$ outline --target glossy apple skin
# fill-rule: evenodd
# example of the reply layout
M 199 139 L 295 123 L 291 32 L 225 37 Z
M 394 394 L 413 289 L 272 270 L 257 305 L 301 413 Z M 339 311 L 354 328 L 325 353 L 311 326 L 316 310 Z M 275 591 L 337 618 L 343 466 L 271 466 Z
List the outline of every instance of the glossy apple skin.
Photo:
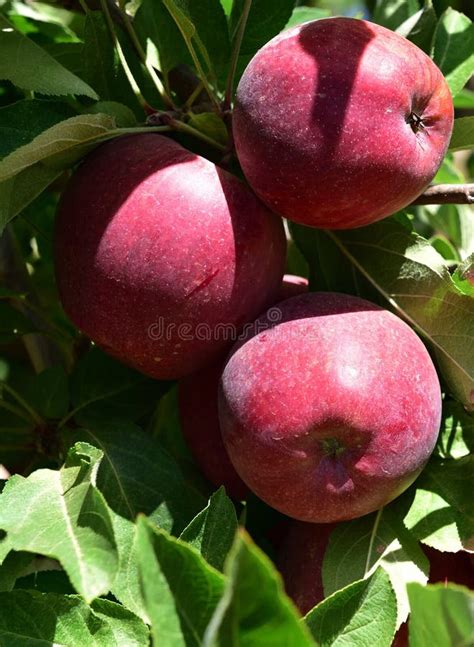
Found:
M 188 446 L 192 453 L 197 464 L 206 478 L 217 487 L 224 485 L 228 495 L 236 499 L 245 499 L 248 493 L 248 489 L 235 470 L 229 458 L 222 440 L 218 416 L 218 386 L 225 363 L 226 356 L 199 371 L 181 379 L 178 384 L 178 399 L 181 430 Z M 280 288 L 278 300 L 306 292 L 308 288 L 308 282 L 305 278 L 293 275 L 285 275 Z
M 221 357 L 218 361 L 199 371 L 181 379 L 178 384 L 178 401 L 181 430 L 188 446 L 198 466 L 206 478 L 217 487 L 224 486 L 228 495 L 239 500 L 246 498 L 248 489 L 235 470 L 229 458 L 221 437 L 218 415 L 217 400 L 218 386 L 225 361 Z
M 427 351 L 418 337 L 400 318 L 369 302 L 349 295 L 321 292 L 294 297 L 271 308 L 254 324 L 262 331 L 235 346 L 224 370 L 220 384 L 219 415 L 223 440 L 236 471 L 252 491 L 270 506 L 295 519 L 324 523 L 359 517 L 380 508 L 403 492 L 417 477 L 434 448 L 440 424 L 441 396 L 437 374 Z
M 315 606 L 325 598 L 322 577 L 322 567 L 325 553 L 331 533 L 337 525 L 333 524 L 318 524 L 295 521 L 289 525 L 279 550 L 277 564 L 283 578 L 287 595 L 291 598 L 300 612 L 304 616 Z
M 365 21 L 338 17 L 309 22 L 284 32 L 265 45 L 250 62 L 239 83 L 233 120 L 233 131 L 238 157 L 247 180 L 260 198 L 276 212 L 296 222 L 320 228 L 347 229 L 366 225 L 393 213 L 408 204 L 422 192 L 433 178 L 447 150 L 453 125 L 453 103 L 447 84 L 438 68 L 417 46 L 386 28 Z M 422 128 L 415 133 L 410 123 L 414 112 L 422 119 Z
M 76 326 L 107 352 L 143 373 L 159 379 L 175 379 L 199 369 L 223 352 L 231 344 L 215 329 L 219 324 L 240 326 L 255 317 L 276 298 L 284 270 L 286 243 L 282 222 L 265 207 L 241 181 L 208 161 L 186 150 L 172 140 L 159 135 L 145 134 L 119 138 L 100 147 L 87 158 L 73 176 L 61 199 L 56 223 L 55 240 L 56 277 L 63 307 Z
M 474 591 L 474 566 L 471 560 L 471 555 L 465 551 L 460 551 L 456 553 L 452 553 L 442 552 L 427 546 L 423 546 L 423 549 L 430 562 L 430 568 L 429 583 L 455 583 L 466 587 Z

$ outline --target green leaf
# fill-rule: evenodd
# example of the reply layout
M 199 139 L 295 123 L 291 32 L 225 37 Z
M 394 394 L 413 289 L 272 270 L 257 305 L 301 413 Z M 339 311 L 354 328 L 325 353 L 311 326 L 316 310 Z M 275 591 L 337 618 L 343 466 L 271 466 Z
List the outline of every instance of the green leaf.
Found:
M 113 635 L 115 642 L 110 642 L 113 647 L 149 647 L 149 631 L 143 622 L 132 613 L 120 605 L 105 599 L 95 599 L 91 606 L 95 616 L 104 622 L 108 627 Z M 99 646 L 100 647 L 105 643 L 101 642 Z
M 27 30 L 29 26 L 31 33 L 39 33 L 49 39 L 57 39 L 61 41 L 78 41 L 78 33 L 81 33 L 83 28 L 83 17 L 72 11 L 67 10 L 57 6 L 51 6 L 46 3 L 35 0 L 27 4 L 19 0 L 12 0 L 9 14 L 12 20 L 16 19 L 20 16 L 27 19 Z M 25 25 L 26 21 L 22 21 L 21 25 Z
M 96 448 L 104 455 L 96 474 L 97 486 L 113 512 L 125 519 L 134 520 L 139 513 L 149 515 L 159 527 L 174 533 L 180 533 L 204 506 L 205 502 L 203 497 L 187 486 L 184 476 L 174 460 L 163 450 L 159 444 L 134 424 L 127 422 L 120 423 L 97 423 L 87 428 L 71 431 L 69 435 L 74 441 L 79 439 Z
M 440 17 L 435 31 L 431 56 L 445 76 L 453 96 L 458 95 L 474 72 L 474 26 L 469 18 L 449 7 Z
M 0 79 L 10 81 L 24 90 L 30 90 L 46 95 L 55 95 L 59 96 L 72 95 L 82 95 L 95 99 L 99 98 L 91 87 L 60 64 L 37 44 L 14 29 L 4 16 L 0 16 Z
M 12 590 L 15 584 L 16 580 L 22 576 L 25 569 L 31 562 L 34 558 L 33 554 L 25 552 L 19 552 L 11 550 L 7 555 L 1 564 L 0 569 L 0 592 L 8 591 Z
M 230 15 L 232 7 L 233 0 L 220 0 L 226 14 L 226 15 Z
M 102 99 L 100 103 L 106 105 L 112 101 L 121 104 L 126 104 L 118 113 L 120 118 L 125 108 L 128 112 L 127 124 L 121 119 L 116 121 L 118 126 L 135 126 L 136 120 L 132 111 L 127 106 L 138 107 L 137 99 L 128 81 L 115 49 L 105 17 L 101 11 L 89 11 L 86 16 L 84 30 L 84 43 L 82 53 L 82 76 L 86 82 L 90 84 Z M 145 89 L 142 85 L 141 75 L 136 75 L 136 66 L 138 59 L 136 51 L 123 45 L 124 54 L 135 78 L 141 89 L 146 94 Z M 122 33 L 118 24 L 116 28 L 117 36 L 122 44 Z M 102 112 L 116 116 L 115 112 L 107 109 Z M 101 112 L 97 107 L 98 103 L 93 112 Z M 130 113 L 133 117 L 130 123 Z
M 328 240 L 333 252 L 332 263 L 339 263 L 349 276 L 355 272 L 371 284 L 372 288 L 420 333 L 433 349 L 450 391 L 466 406 L 472 407 L 471 394 L 474 388 L 474 301 L 459 291 L 451 278 L 445 261 L 431 246 L 427 241 L 416 234 L 398 218 L 390 218 L 369 226 L 352 230 L 336 232 L 323 232 L 295 225 L 291 229 L 294 238 L 304 254 L 310 249 L 321 248 L 322 241 Z M 312 253 L 307 259 L 311 267 L 314 257 Z M 370 293 L 362 292 L 362 296 L 371 297 Z
M 448 240 L 442 236 L 435 236 L 430 239 L 430 243 L 437 252 L 446 260 L 452 262 L 457 262 L 460 260 L 456 250 L 452 244 Z
M 291 16 L 288 22 L 284 28 L 287 29 L 309 21 L 319 19 L 330 16 L 331 14 L 330 10 L 317 7 L 298 7 L 300 6 L 294 8 Z
M 289 226 L 293 241 L 296 247 L 302 254 L 308 265 L 310 287 L 312 291 L 320 290 L 340 292 L 362 296 L 377 303 L 380 299 L 380 295 L 367 279 L 355 269 L 353 265 L 341 252 L 337 244 L 324 230 L 313 229 L 309 230 L 291 222 Z M 307 236 L 306 231 L 312 232 Z
M 36 326 L 19 310 L 2 300 L 0 303 L 0 335 L 5 335 L 13 337 L 20 336 L 37 331 Z
M 209 564 L 218 570 L 223 570 L 225 560 L 232 546 L 238 526 L 235 508 L 230 498 L 226 496 L 224 488 L 222 487 L 212 495 L 206 508 L 199 513 L 182 532 L 180 539 L 187 542 L 199 551 Z
M 437 17 L 431 0 L 425 0 L 423 8 L 414 14 L 399 26 L 396 30 L 399 34 L 405 37 L 430 55 L 431 49 L 431 45 L 437 22 Z
M 44 469 L 34 472 L 27 478 L 16 476 L 10 478 L 0 497 L 0 528 L 7 532 L 8 541 L 14 550 L 37 553 L 59 560 L 77 591 L 88 601 L 108 592 L 114 580 L 118 564 L 118 559 L 111 519 L 104 499 L 93 483 L 94 473 L 100 452 L 94 461 L 82 459 L 79 445 L 70 452 L 65 466 L 59 471 Z
M 474 297 L 474 252 L 468 256 L 465 261 L 458 266 L 455 272 L 452 276 L 454 282 L 459 290 L 465 294 Z
M 419 5 L 418 0 L 376 0 L 373 16 L 373 20 L 377 23 L 388 28 L 388 29 L 395 30 L 419 10 Z
M 449 150 L 452 152 L 467 149 L 474 149 L 474 117 L 470 116 L 468 117 L 463 117 L 455 119 L 454 122 L 453 132 L 449 146 Z
M 412 613 L 410 619 L 409 627 L 410 647 L 446 647 L 447 645 L 460 647 L 474 644 L 474 593 L 463 587 L 452 585 L 433 585 L 422 587 L 414 583 L 409 586 L 408 591 Z
M 330 595 L 352 583 L 372 575 L 377 568 L 382 567 L 389 577 L 397 599 L 397 625 L 406 620 L 409 610 L 406 588 L 407 582 L 416 581 L 425 585 L 428 579 L 429 563 L 414 536 L 403 525 L 404 500 L 399 500 L 373 514 L 339 524 L 331 534 L 330 540 L 324 557 L 322 573 L 325 596 Z
M 236 82 L 238 81 L 245 68 L 257 51 L 282 30 L 291 18 L 295 4 L 294 0 L 253 0 L 250 10 L 241 46 L 237 69 Z M 245 0 L 234 0 L 231 14 L 229 27 L 232 41 L 234 40 L 242 13 Z
M 454 107 L 457 109 L 467 109 L 471 110 L 474 109 L 474 91 L 465 88 L 459 92 L 454 99 Z
M 448 152 L 444 159 L 435 176 L 433 179 L 433 184 L 440 183 L 462 183 L 467 180 L 459 168 L 454 163 L 454 154 Z M 424 207 L 431 208 L 439 206 L 440 205 L 424 205 Z M 440 206 L 446 206 L 445 204 Z
M 0 236 L 6 225 L 46 189 L 54 180 L 60 176 L 61 170 L 45 167 L 40 164 L 35 164 L 12 178 L 0 183 Z
M 147 377 L 140 373 L 129 368 L 107 355 L 96 347 L 93 347 L 76 365 L 71 377 L 71 398 L 74 408 L 72 414 L 78 424 L 91 419 L 107 421 L 109 423 L 115 421 L 136 420 L 154 409 L 159 399 L 168 386 L 167 382 L 160 382 Z
M 4 563 L 7 557 L 12 549 L 11 543 L 8 537 L 4 532 L 0 532 L 0 565 Z M 2 479 L 0 482 L 0 494 L 2 494 L 5 489 L 6 485 L 9 482 Z
M 130 128 L 137 125 L 137 120 L 133 111 L 127 106 L 122 103 L 114 101 L 100 101 L 88 107 L 86 112 L 90 114 L 95 114 L 99 113 L 111 116 L 115 121 L 119 128 Z
M 383 569 L 378 568 L 370 578 L 356 582 L 339 591 L 316 606 L 305 618 L 306 622 L 318 644 L 322 647 L 329 647 L 337 645 L 349 645 L 353 647 L 365 647 L 370 644 L 379 647 L 390 647 L 395 631 L 397 610 L 395 596 L 388 576 Z
M 450 458 L 455 459 L 460 458 L 474 452 L 474 417 L 468 414 L 460 403 L 449 401 L 444 403 L 443 410 L 443 416 L 441 428 L 435 453 L 442 458 Z
M 107 502 L 112 519 L 119 555 L 119 568 L 112 590 L 116 598 L 142 619 L 148 621 L 139 581 L 137 547 L 134 521 L 139 513 L 149 515 L 157 525 L 170 532 L 179 533 L 205 504 L 204 499 L 188 487 L 178 466 L 159 444 L 131 423 L 109 424 L 101 423 L 86 429 L 76 430 L 69 435 L 75 440 L 80 439 L 100 449 L 104 456 L 97 473 L 97 486 Z
M 32 590 L 47 593 L 53 593 L 65 595 L 75 595 L 75 592 L 64 570 L 56 570 L 56 562 L 47 558 L 38 558 L 26 569 L 26 573 L 15 582 L 15 590 Z M 42 570 L 45 566 L 44 562 L 51 562 L 46 564 L 49 570 Z
M 305 626 L 300 621 L 293 605 L 284 593 L 281 578 L 268 558 L 260 549 L 255 546 L 245 531 L 240 529 L 225 565 L 227 580 L 224 594 L 206 631 L 202 647 L 274 647 L 279 644 L 288 647 L 309 647 L 314 644 Z
M 418 215 L 433 228 L 436 233 L 446 237 L 456 250 L 455 260 L 464 259 L 474 252 L 474 210 L 468 205 L 446 205 L 427 205 L 418 209 Z M 456 287 L 459 287 L 458 282 L 454 281 Z
M 69 401 L 68 384 L 68 378 L 63 368 L 57 366 L 46 369 L 37 375 L 36 375 L 29 388 L 28 393 L 28 400 L 39 413 L 46 418 L 60 418 L 66 414 L 68 410 Z
M 59 122 L 76 114 L 74 110 L 65 103 L 34 99 L 19 101 L 0 109 L 0 159 L 11 153 L 16 149 L 27 144 L 42 132 Z
M 192 116 L 189 122 L 191 126 L 223 145 L 227 145 L 228 141 L 228 134 L 226 126 L 220 117 L 215 113 L 206 112 L 198 114 Z
M 32 421 L 28 421 L 15 415 L 10 413 L 0 405 L 0 415 L 1 419 L 0 428 L 0 461 L 3 466 L 9 466 L 12 470 L 17 469 L 22 466 L 31 464 L 33 460 L 38 460 L 35 457 L 33 442 L 35 435 L 36 424 Z M 11 547 L 8 544 L 8 538 L 2 542 L 1 536 L 3 534 L 0 529 L 0 563 Z M 0 468 L 1 474 L 0 478 L 6 478 L 4 469 Z M 2 490 L 3 481 L 0 479 L 0 491 Z
M 146 50 L 147 58 L 152 65 L 158 66 L 163 74 L 165 86 L 169 90 L 169 82 L 168 77 L 171 70 L 179 65 L 187 65 L 191 67 L 193 63 L 185 42 L 175 22 L 163 2 L 154 0 L 142 0 L 134 20 L 134 26 L 141 41 Z
M 26 294 L 26 293 L 19 292 L 15 290 L 12 290 L 3 286 L 0 286 L 0 299 L 16 299 L 20 300 L 24 298 Z
M 18 647 L 50 647 L 54 644 L 70 647 L 112 647 L 125 644 L 129 647 L 146 647 L 148 643 L 148 633 L 144 624 L 130 613 L 112 602 L 98 601 L 90 607 L 83 602 L 80 597 L 30 591 L 17 590 L 7 593 L 0 593 L 0 644 Z M 123 637 L 127 642 L 118 642 Z
M 42 46 L 45 51 L 64 67 L 77 76 L 83 76 L 84 70 L 84 62 L 82 54 L 83 50 L 83 43 L 79 42 L 59 42 L 57 43 L 43 43 Z
M 113 44 L 110 37 L 110 33 L 104 15 L 99 11 L 89 11 L 86 15 L 84 30 L 84 43 L 82 55 L 83 57 L 84 77 L 102 99 L 109 99 L 113 98 L 113 85 L 116 79 L 116 68 Z
M 40 162 L 57 171 L 71 165 L 95 145 L 104 140 L 120 133 L 116 128 L 114 119 L 108 115 L 97 114 L 95 115 L 79 115 L 63 121 L 44 131 L 26 145 L 17 149 L 0 161 L 0 182 L 4 182 L 9 179 Z
M 461 550 L 474 551 L 474 501 L 472 495 L 474 488 L 474 454 L 454 460 L 450 459 L 442 461 L 435 458 L 431 460 L 416 482 L 416 491 L 414 500 L 405 518 L 404 523 L 416 537 L 424 543 L 443 552 L 457 552 Z
M 137 536 L 138 554 L 143 591 L 152 628 L 155 644 L 161 647 L 201 647 L 204 633 L 224 589 L 224 577 L 209 565 L 194 548 L 156 528 L 145 519 L 141 517 L 138 522 Z
M 154 437 L 157 438 L 161 446 L 179 462 L 184 462 L 188 463 L 193 461 L 192 456 L 181 431 L 179 415 L 178 394 L 178 390 L 175 384 L 160 400 L 154 415 L 152 432 Z
M 219 0 L 162 0 L 175 21 L 182 35 L 189 47 L 191 43 L 207 69 L 210 73 L 210 78 L 225 81 L 226 74 L 230 57 L 230 43 L 227 22 L 224 11 Z

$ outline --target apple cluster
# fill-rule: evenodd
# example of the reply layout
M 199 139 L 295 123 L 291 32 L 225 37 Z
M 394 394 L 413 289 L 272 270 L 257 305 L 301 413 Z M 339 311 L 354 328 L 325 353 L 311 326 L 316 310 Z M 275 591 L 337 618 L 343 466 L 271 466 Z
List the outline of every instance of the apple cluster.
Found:
M 224 484 L 233 497 L 244 498 L 249 489 L 273 508 L 301 522 L 330 524 L 370 513 L 396 497 L 416 479 L 434 448 L 440 423 L 441 393 L 436 371 L 424 345 L 410 327 L 391 312 L 358 297 L 326 292 L 309 292 L 305 278 L 285 277 L 286 240 L 282 217 L 310 227 L 345 229 L 371 224 L 412 202 L 432 180 L 445 154 L 452 129 L 453 107 L 449 89 L 440 71 L 422 51 L 401 36 L 366 21 L 336 17 L 306 23 L 284 32 L 264 46 L 251 61 L 238 84 L 233 115 L 233 141 L 246 182 L 181 146 L 170 137 L 154 134 L 127 135 L 100 146 L 78 167 L 62 197 L 56 223 L 55 244 L 56 276 L 62 303 L 71 320 L 100 347 L 127 365 L 159 380 L 179 380 L 179 404 L 183 432 L 204 474 L 216 485 Z

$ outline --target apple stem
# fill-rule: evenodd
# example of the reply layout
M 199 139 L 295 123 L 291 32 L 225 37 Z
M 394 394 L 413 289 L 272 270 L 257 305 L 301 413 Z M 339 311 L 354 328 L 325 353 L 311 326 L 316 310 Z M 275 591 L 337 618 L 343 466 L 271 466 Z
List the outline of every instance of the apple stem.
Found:
M 200 139 L 215 148 L 216 148 L 222 152 L 227 152 L 227 147 L 223 145 L 196 129 L 183 122 L 177 120 L 169 116 L 164 116 L 165 122 L 172 129 L 176 131 L 180 131 L 188 134 Z
M 474 204 L 474 183 L 466 184 L 446 184 L 432 185 L 427 189 L 410 204 L 414 205 L 427 205 L 450 204 Z
M 231 106 L 233 93 L 234 81 L 240 52 L 244 34 L 248 18 L 252 3 L 252 0 L 246 0 L 234 34 L 232 35 L 233 39 L 235 38 L 232 54 L 229 72 L 226 85 L 225 98 L 223 104 L 223 111 L 229 110 Z

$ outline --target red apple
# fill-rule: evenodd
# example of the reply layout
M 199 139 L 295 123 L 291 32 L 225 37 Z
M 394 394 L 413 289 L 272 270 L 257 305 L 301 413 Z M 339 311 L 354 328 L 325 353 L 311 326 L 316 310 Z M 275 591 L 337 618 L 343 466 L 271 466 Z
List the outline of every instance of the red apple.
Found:
M 305 521 L 328 522 L 354 518 L 378 509 L 399 495 L 416 479 L 434 448 L 440 424 L 441 396 L 438 378 L 429 354 L 416 334 L 401 319 L 364 299 L 336 293 L 312 293 L 291 298 L 272 308 L 256 322 L 244 341 L 235 346 L 223 372 L 220 387 L 219 416 L 224 443 L 237 473 L 252 491 L 270 506 L 291 517 Z
M 336 526 L 332 524 L 318 524 L 299 522 L 292 522 L 288 529 L 279 551 L 278 558 L 278 566 L 284 581 L 287 595 L 291 598 L 302 615 L 306 615 L 310 610 L 325 598 L 324 594 L 322 576 L 322 564 L 331 533 Z
M 180 380 L 178 386 L 179 411 L 182 432 L 198 466 L 209 481 L 218 487 L 224 485 L 228 494 L 234 498 L 239 499 L 245 498 L 248 492 L 248 488 L 239 477 L 230 461 L 222 440 L 218 417 L 218 405 L 217 401 L 219 381 L 225 364 L 225 358 L 221 358 L 216 362 L 195 373 Z M 300 294 L 308 290 L 308 281 L 302 277 L 291 275 L 284 275 L 280 289 L 279 298 L 283 299 L 290 295 Z
M 474 567 L 471 561 L 469 552 L 461 551 L 454 553 L 442 552 L 427 546 L 423 546 L 423 549 L 430 562 L 430 568 L 429 583 L 442 583 L 446 584 L 449 582 L 465 586 L 474 591 Z
M 218 385 L 225 362 L 220 358 L 217 362 L 189 376 L 182 378 L 178 384 L 178 396 L 181 430 L 188 446 L 197 464 L 206 478 L 217 487 L 224 485 L 228 495 L 239 500 L 246 497 L 248 489 L 235 470 L 232 464 L 222 441 L 218 418 L 217 401 Z
M 260 198 L 276 212 L 296 222 L 311 226 L 333 229 L 347 229 L 371 223 L 400 209 L 417 197 L 432 180 L 447 150 L 453 125 L 453 105 L 449 89 L 440 71 L 427 55 L 406 39 L 387 29 L 366 21 L 340 17 L 319 20 L 303 24 L 284 32 L 265 45 L 250 62 L 238 85 L 233 122 L 233 131 L 238 157 L 247 180 Z
M 62 197 L 57 218 L 55 241 L 56 274 L 62 304 L 72 321 L 99 346 L 123 362 L 157 379 L 174 379 L 198 370 L 221 354 L 230 345 L 223 329 L 239 327 L 256 316 L 276 298 L 283 273 L 286 243 L 281 221 L 265 207 L 241 181 L 208 161 L 186 150 L 170 139 L 155 134 L 146 134 L 120 138 L 101 146 L 86 159 L 74 175 Z

